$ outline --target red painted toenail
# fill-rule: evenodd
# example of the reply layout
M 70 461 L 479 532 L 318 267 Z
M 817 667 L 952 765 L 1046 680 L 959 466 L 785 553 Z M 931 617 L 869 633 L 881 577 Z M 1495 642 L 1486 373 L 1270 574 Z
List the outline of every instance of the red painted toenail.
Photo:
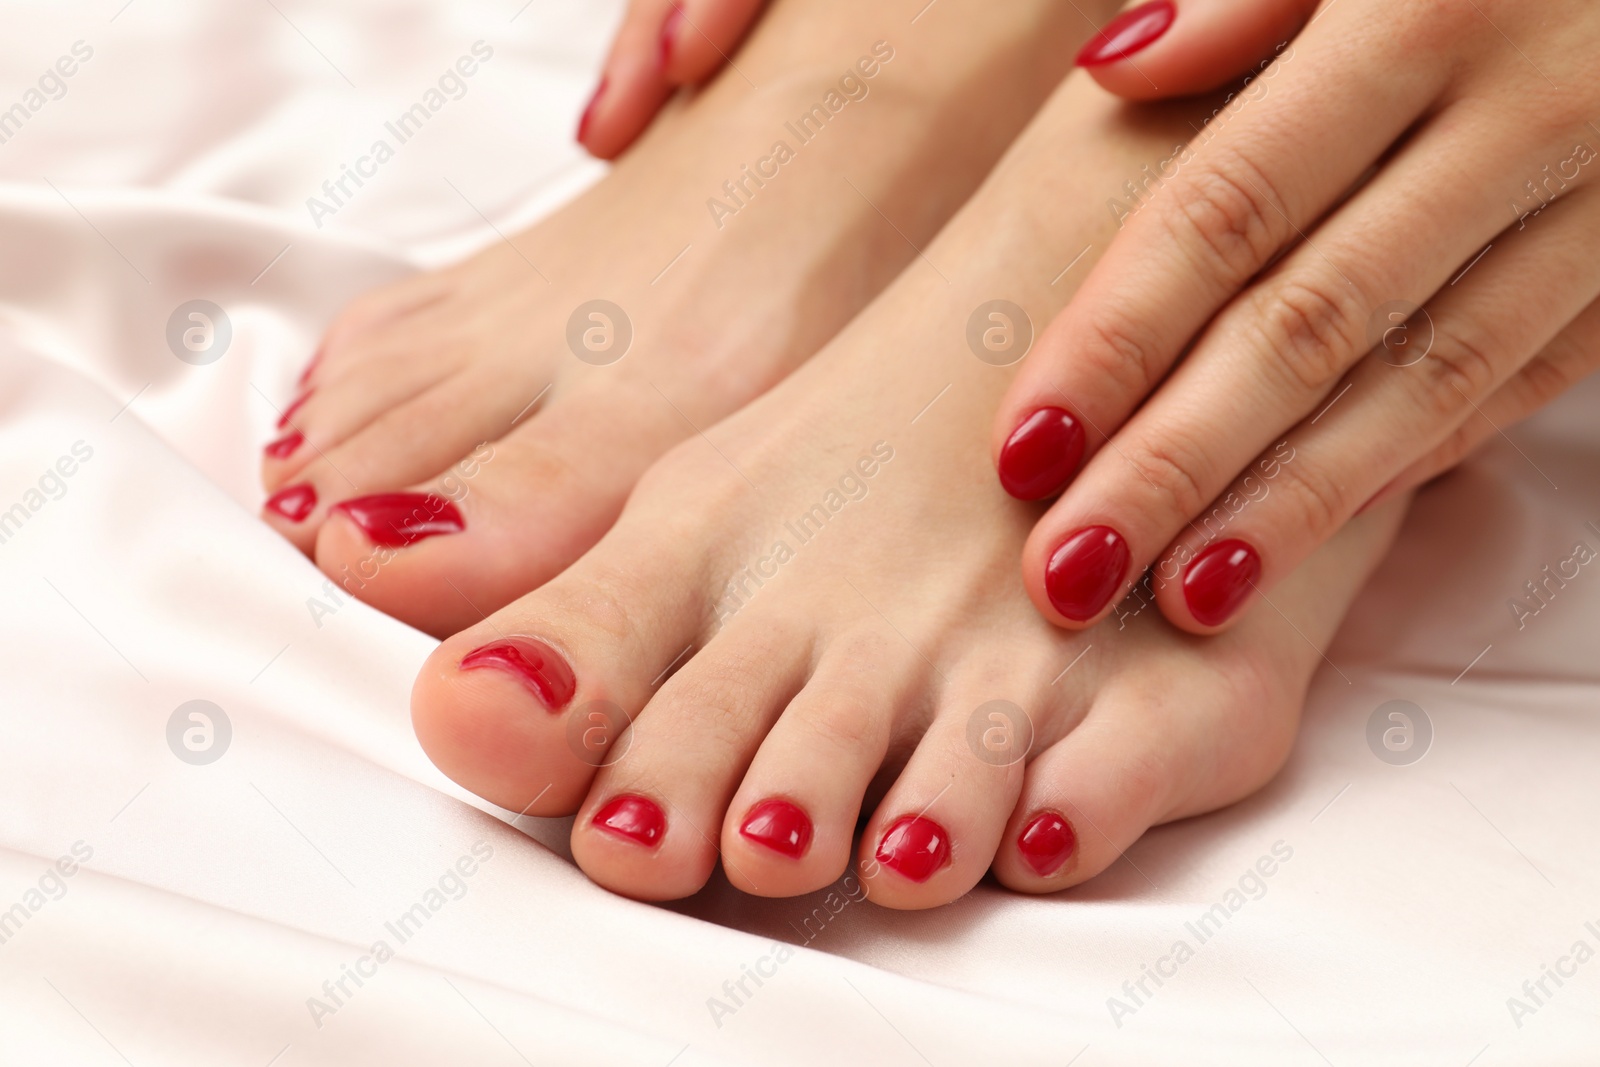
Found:
M 1076 844 L 1076 836 L 1070 824 L 1060 815 L 1054 812 L 1046 811 L 1038 814 L 1023 829 L 1017 840 L 1017 847 L 1024 860 L 1042 877 L 1052 875 L 1071 856 Z
M 317 495 L 315 489 L 308 484 L 300 484 L 285 488 L 271 495 L 264 504 L 267 508 L 292 522 L 301 522 L 310 514 L 317 504 Z
M 1048 561 L 1044 584 L 1050 602 L 1063 616 L 1074 621 L 1086 621 L 1099 613 L 1120 587 L 1131 557 L 1127 544 L 1116 531 L 1106 526 L 1093 526 L 1077 531 L 1057 548 Z
M 806 850 L 812 838 L 813 827 L 810 819 L 802 809 L 790 802 L 779 799 L 769 799 L 760 802 L 751 809 L 739 830 L 742 836 L 791 858 L 799 858 Z
M 1185 600 L 1193 617 L 1204 626 L 1216 626 L 1230 618 L 1252 591 L 1261 573 L 1261 560 L 1255 549 L 1244 540 L 1230 539 L 1215 543 L 1199 553 L 1186 569 L 1182 584 Z
M 268 457 L 279 460 L 286 459 L 295 452 L 304 441 L 304 435 L 298 431 L 294 431 L 267 444 L 263 450 Z
M 948 834 L 939 823 L 921 816 L 903 816 L 892 824 L 883 834 L 875 854 L 878 861 L 910 880 L 919 883 L 924 882 L 950 861 L 950 846 Z
M 997 467 L 1001 484 L 1008 494 L 1018 499 L 1032 501 L 1056 495 L 1063 489 L 1077 469 L 1085 448 L 1085 433 L 1080 423 L 1065 409 L 1049 407 L 1036 411 L 1020 422 L 1002 448 Z
M 518 636 L 490 643 L 469 653 L 460 660 L 459 669 L 495 668 L 508 672 L 518 678 L 550 712 L 557 713 L 563 710 L 573 698 L 576 688 L 575 674 L 563 656 L 547 643 L 536 638 Z
M 1153 0 L 1119 14 L 1087 43 L 1075 59 L 1076 65 L 1083 67 L 1094 67 L 1116 62 L 1142 50 L 1159 38 L 1170 28 L 1176 13 L 1172 0 Z
M 658 70 L 665 72 L 670 63 L 676 41 L 676 37 L 683 18 L 682 5 L 674 4 L 663 23 L 658 42 Z
M 332 510 L 343 513 L 359 526 L 374 544 L 389 547 L 406 546 L 429 537 L 461 532 L 465 527 L 464 521 L 455 505 L 445 497 L 424 493 L 382 493 L 343 501 L 335 505 Z
M 311 396 L 314 390 L 308 390 L 291 403 L 282 413 L 276 425 L 278 429 L 283 429 L 288 426 L 293 415 Z
M 585 141 L 586 135 L 598 104 L 607 87 L 608 78 L 602 77 L 580 118 L 576 138 L 580 144 Z
M 322 358 L 322 350 L 319 348 L 305 367 L 297 381 L 297 384 L 303 387 L 309 380 Z
M 613 798 L 594 817 L 593 824 L 600 829 L 652 849 L 658 844 L 667 827 L 665 817 L 660 807 L 649 799 L 632 794 Z

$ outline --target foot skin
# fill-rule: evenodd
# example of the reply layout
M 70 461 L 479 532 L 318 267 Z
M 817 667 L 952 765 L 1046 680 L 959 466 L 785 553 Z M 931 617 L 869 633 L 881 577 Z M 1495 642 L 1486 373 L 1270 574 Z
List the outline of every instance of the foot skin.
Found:
M 726 77 L 669 115 L 594 189 L 544 223 L 445 272 L 422 275 L 359 300 L 336 320 L 262 464 L 269 499 L 262 515 L 352 593 L 437 635 L 456 631 L 562 571 L 610 527 L 642 471 L 674 445 L 748 403 L 812 354 L 903 267 L 971 192 L 1068 66 L 1075 42 L 1090 32 L 1082 17 L 1046 0 L 1021 0 L 998 11 L 978 0 L 956 0 L 912 26 L 913 0 L 862 6 L 847 0 L 786 0 L 774 7 Z M 789 127 L 815 105 L 825 117 L 803 143 Z M 977 84 L 983 85 L 985 108 L 971 106 Z
M 1064 303 L 1087 261 L 1061 272 L 1084 248 L 1103 249 L 1114 227 L 1104 201 L 1181 136 L 1189 107 L 1130 115 L 1077 75 L 1054 98 L 974 200 L 881 299 L 794 377 L 706 434 L 680 445 L 647 473 L 615 527 L 567 573 L 440 646 L 413 689 L 413 719 L 425 751 L 453 779 L 504 808 L 547 816 L 576 812 L 571 850 L 592 879 L 630 897 L 667 900 L 696 892 L 720 861 L 741 890 L 777 897 L 824 887 L 854 862 L 873 900 L 895 908 L 928 908 L 964 895 L 991 867 L 1004 884 L 1030 893 L 1060 890 L 1100 872 L 1152 825 L 1227 805 L 1263 785 L 1286 758 L 1318 654 L 1395 529 L 1397 510 L 1369 513 L 1307 564 L 1264 611 L 1224 636 L 1201 640 L 1175 631 L 1151 608 L 1076 635 L 1056 630 L 1034 612 L 1019 579 L 1019 551 L 1038 509 L 1010 498 L 996 482 L 984 448 L 990 415 L 1012 372 L 976 357 L 966 338 L 972 310 L 995 298 L 1013 301 L 1041 324 Z

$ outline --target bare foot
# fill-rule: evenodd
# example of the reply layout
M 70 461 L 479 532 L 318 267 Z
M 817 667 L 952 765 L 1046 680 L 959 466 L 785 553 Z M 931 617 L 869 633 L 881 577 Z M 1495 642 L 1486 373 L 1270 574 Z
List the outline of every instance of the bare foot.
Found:
M 1399 508 L 1365 514 L 1275 594 L 1275 606 L 1219 638 L 1179 634 L 1150 609 L 1078 634 L 1059 632 L 1035 613 L 1019 578 L 1019 552 L 1038 507 L 1011 499 L 996 482 L 984 447 L 991 416 L 1027 330 L 1021 317 L 989 302 L 1009 300 L 1041 324 L 1061 306 L 1114 225 L 1103 205 L 1143 164 L 1168 154 L 1190 116 L 1183 108 L 1129 113 L 1079 75 L 1061 89 L 990 180 L 919 261 L 812 362 L 751 406 L 674 450 L 646 474 L 615 527 L 567 573 L 444 643 L 428 661 L 413 692 L 413 720 L 426 751 L 450 777 L 501 806 L 544 816 L 577 812 L 571 846 L 593 880 L 634 898 L 678 898 L 702 887 L 720 857 L 733 884 L 758 895 L 797 895 L 829 884 L 854 860 L 873 900 L 897 908 L 931 907 L 965 894 L 991 866 L 1004 884 L 1029 892 L 1055 891 L 1098 873 L 1152 825 L 1232 803 L 1267 782 L 1289 752 L 1306 686 L 1345 609 L 1393 535 Z

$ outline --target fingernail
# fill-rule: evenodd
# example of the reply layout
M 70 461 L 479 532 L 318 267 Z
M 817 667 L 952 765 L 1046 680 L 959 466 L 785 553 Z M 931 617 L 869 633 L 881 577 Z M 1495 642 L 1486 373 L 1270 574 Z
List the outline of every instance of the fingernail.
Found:
M 583 112 L 578 126 L 576 138 L 579 143 L 583 143 L 597 105 L 606 89 L 609 80 L 603 76 Z
M 1056 495 L 1067 484 L 1076 470 L 1084 452 L 1086 437 L 1081 424 L 1066 410 L 1054 406 L 1037 410 L 1020 422 L 1002 447 L 997 468 L 1002 487 L 1014 498 L 1031 501 Z
M 1097 33 L 1084 47 L 1077 56 L 1075 62 L 1079 67 L 1095 67 L 1119 61 L 1142 50 L 1159 38 L 1170 28 L 1176 13 L 1174 4 L 1169 0 L 1152 0 L 1121 13 Z
M 902 816 L 888 828 L 881 839 L 875 854 L 878 861 L 910 880 L 919 883 L 924 882 L 949 862 L 950 852 L 949 838 L 944 828 L 934 821 L 922 816 Z
M 459 670 L 494 668 L 514 675 L 552 714 L 562 711 L 573 698 L 576 687 L 575 674 L 565 658 L 547 643 L 536 638 L 519 636 L 496 641 L 474 650 L 463 657 L 459 664 Z
M 293 415 L 311 396 L 314 390 L 307 390 L 289 405 L 281 414 L 275 428 L 282 429 L 288 426 Z
M 616 836 L 630 840 L 647 848 L 656 847 L 666 828 L 665 816 L 660 807 L 648 798 L 628 795 L 616 797 L 605 805 L 594 817 L 593 825 Z
M 1216 626 L 1227 620 L 1249 596 L 1261 572 L 1261 560 L 1256 550 L 1244 540 L 1230 539 L 1212 544 L 1199 553 L 1186 569 L 1182 582 L 1184 597 L 1192 616 L 1204 626 Z
M 308 381 L 316 368 L 319 364 L 322 358 L 322 350 L 319 348 L 314 354 L 303 370 L 297 381 L 297 385 L 303 387 Z
M 280 460 L 285 459 L 292 455 L 304 441 L 304 436 L 300 431 L 296 430 L 265 445 L 263 451 L 270 458 Z
M 1075 833 L 1069 823 L 1057 813 L 1046 811 L 1038 814 L 1024 827 L 1017 840 L 1017 848 L 1023 858 L 1041 877 L 1048 876 L 1058 870 L 1072 854 L 1076 843 Z
M 665 72 L 669 66 L 679 28 L 683 18 L 682 5 L 674 4 L 663 23 L 658 44 L 658 70 Z
M 298 523 L 304 520 L 316 506 L 317 496 L 315 489 L 310 484 L 300 484 L 285 488 L 271 495 L 264 504 L 267 508 L 292 522 Z
M 740 828 L 742 836 L 791 858 L 799 858 L 809 845 L 813 832 L 811 820 L 800 807 L 780 799 L 769 799 L 760 802 L 752 808 Z
M 344 513 L 363 530 L 374 544 L 389 547 L 406 546 L 429 537 L 461 532 L 465 527 L 464 520 L 455 505 L 449 499 L 430 493 L 393 492 L 377 494 L 346 500 L 335 505 L 332 510 Z
M 1098 614 L 1120 587 L 1131 557 L 1127 544 L 1117 532 L 1108 526 L 1093 526 L 1079 530 L 1058 546 L 1048 561 L 1045 578 L 1045 587 L 1049 600 L 1060 614 L 1074 621 L 1085 621 Z

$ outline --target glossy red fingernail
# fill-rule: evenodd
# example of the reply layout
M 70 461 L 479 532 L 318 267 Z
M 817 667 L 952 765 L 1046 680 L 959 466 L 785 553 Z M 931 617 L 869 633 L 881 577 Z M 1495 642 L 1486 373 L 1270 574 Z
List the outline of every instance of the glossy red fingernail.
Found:
M 464 520 L 455 505 L 449 499 L 430 493 L 393 492 L 377 494 L 346 500 L 335 505 L 332 510 L 344 513 L 362 529 L 374 544 L 389 547 L 406 546 L 429 537 L 461 532 L 465 527 Z
M 576 138 L 579 143 L 583 143 L 596 108 L 607 86 L 608 78 L 603 76 L 585 108 L 580 119 L 577 131 Z
M 674 4 L 663 23 L 658 42 L 658 69 L 665 73 L 670 63 L 677 34 L 683 18 L 682 5 Z
M 1132 555 L 1124 539 L 1111 527 L 1093 526 L 1079 530 L 1058 546 L 1046 564 L 1045 587 L 1050 602 L 1060 614 L 1074 621 L 1084 621 L 1098 614 L 1120 587 Z
M 264 446 L 263 452 L 272 459 L 281 460 L 285 459 L 292 455 L 304 441 L 304 436 L 300 431 L 296 430 L 273 441 Z
M 903 816 L 892 824 L 883 834 L 875 854 L 878 861 L 910 880 L 919 883 L 924 882 L 949 862 L 950 844 L 948 835 L 940 824 L 923 816 Z
M 798 858 L 804 853 L 812 838 L 813 827 L 810 819 L 802 809 L 790 802 L 779 799 L 767 799 L 757 804 L 750 810 L 740 829 L 741 836 L 792 858 Z
M 1086 436 L 1081 424 L 1066 410 L 1054 406 L 1037 410 L 1020 422 L 1002 447 L 997 466 L 1000 481 L 1007 493 L 1018 499 L 1032 501 L 1055 495 L 1067 484 L 1076 470 L 1085 448 Z
M 665 831 L 666 821 L 660 806 L 647 798 L 631 795 L 613 798 L 594 816 L 593 825 L 611 834 L 634 842 L 647 848 L 656 847 Z
M 493 642 L 472 651 L 461 659 L 459 669 L 495 668 L 511 674 L 524 684 L 551 713 L 561 712 L 573 698 L 576 688 L 575 674 L 565 658 L 549 644 L 537 638 L 518 636 Z
M 310 484 L 299 484 L 282 489 L 270 496 L 264 504 L 267 508 L 292 522 L 298 523 L 304 520 L 314 509 L 318 498 L 315 490 Z
M 297 381 L 298 386 L 304 387 L 319 364 L 323 354 L 320 347 L 314 354 L 303 370 Z
M 1199 553 L 1186 569 L 1182 582 L 1184 597 L 1192 616 L 1204 626 L 1216 626 L 1227 620 L 1249 596 L 1261 572 L 1261 560 L 1256 550 L 1244 540 L 1230 539 L 1212 544 Z
M 288 426 L 293 415 L 311 396 L 314 390 L 308 390 L 295 400 L 282 412 L 276 426 L 279 430 Z
M 1050 875 L 1059 869 L 1071 855 L 1076 845 L 1076 836 L 1070 825 L 1059 813 L 1044 811 L 1035 816 L 1024 828 L 1017 839 L 1017 847 L 1020 855 L 1041 877 Z
M 1083 48 L 1074 60 L 1079 67 L 1095 67 L 1119 61 L 1142 50 L 1159 38 L 1170 28 L 1177 12 L 1171 0 L 1152 0 L 1119 15 L 1098 32 Z

